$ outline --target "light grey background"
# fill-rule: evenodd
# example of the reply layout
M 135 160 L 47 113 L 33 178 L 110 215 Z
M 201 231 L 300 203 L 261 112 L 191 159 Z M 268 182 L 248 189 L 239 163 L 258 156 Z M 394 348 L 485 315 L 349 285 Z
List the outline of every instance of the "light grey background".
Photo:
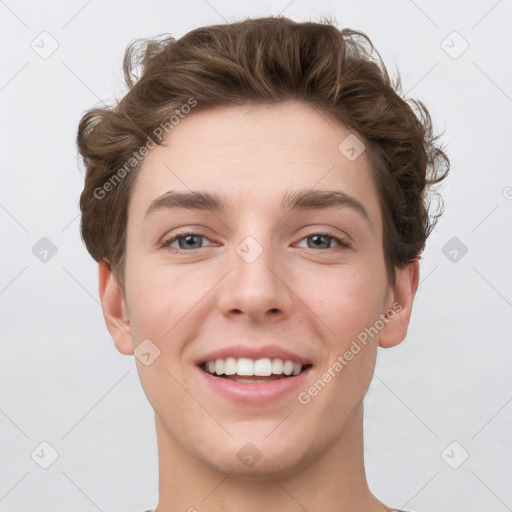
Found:
M 106 330 L 98 301 L 97 266 L 84 249 L 79 236 L 78 198 L 83 182 L 83 170 L 78 168 L 74 143 L 78 121 L 85 110 L 123 95 L 121 65 L 124 49 L 131 40 L 167 32 L 177 37 L 198 26 L 281 12 L 297 20 L 318 20 L 321 15 L 333 15 L 340 25 L 369 33 L 392 74 L 398 66 L 408 95 L 426 102 L 452 161 L 452 172 L 444 188 L 446 214 L 429 240 L 422 264 L 422 279 L 407 340 L 394 349 L 380 349 L 377 369 L 366 401 L 365 452 L 370 489 L 386 504 L 419 512 L 512 510 L 512 390 L 511 367 L 512 273 L 511 269 L 512 187 L 511 159 L 512 73 L 510 68 L 512 1 L 350 1 L 304 0 L 260 1 L 206 0 L 133 2 L 85 0 L 47 2 L 0 0 L 1 65 L 0 70 L 1 160 L 0 217 L 1 234 L 0 297 L 0 511 L 18 512 L 30 510 L 136 512 L 157 504 L 157 454 L 152 411 L 139 384 L 134 359 L 118 354 Z M 43 236 L 51 240 L 58 252 L 45 255 L 38 243 Z M 39 466 L 51 462 L 51 448 L 40 443 L 49 442 L 59 456 L 47 470 Z M 53 38 L 59 46 L 51 56 L 46 55 L 52 48 Z

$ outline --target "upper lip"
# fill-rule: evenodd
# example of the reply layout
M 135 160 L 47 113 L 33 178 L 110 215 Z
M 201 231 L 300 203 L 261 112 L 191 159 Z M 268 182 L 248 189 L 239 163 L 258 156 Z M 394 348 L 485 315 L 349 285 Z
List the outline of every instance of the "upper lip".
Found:
M 255 360 L 266 358 L 278 358 L 284 360 L 290 360 L 295 363 L 300 363 L 304 365 L 312 363 L 309 359 L 301 356 L 290 351 L 274 345 L 247 346 L 239 344 L 225 347 L 210 352 L 202 356 L 196 360 L 196 364 L 200 365 L 206 362 L 218 359 L 225 359 L 232 356 L 236 359 L 243 357 Z

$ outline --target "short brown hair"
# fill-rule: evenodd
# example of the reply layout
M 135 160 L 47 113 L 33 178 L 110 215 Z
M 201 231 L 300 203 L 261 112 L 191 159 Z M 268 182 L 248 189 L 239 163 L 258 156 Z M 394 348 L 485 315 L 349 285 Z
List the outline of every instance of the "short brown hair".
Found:
M 395 270 L 419 257 L 429 234 L 442 211 L 442 201 L 438 202 L 437 215 L 429 215 L 429 191 L 447 175 L 449 160 L 433 134 L 430 114 L 421 101 L 403 99 L 399 74 L 393 83 L 380 56 L 367 35 L 350 29 L 339 30 L 331 20 L 299 23 L 284 17 L 247 19 L 236 23 L 198 28 L 177 39 L 167 35 L 134 41 L 127 47 L 124 58 L 124 73 L 129 92 L 112 107 L 94 108 L 85 113 L 79 124 L 77 143 L 86 168 L 85 186 L 80 198 L 82 237 L 89 252 L 96 261 L 108 259 L 119 284 L 123 286 L 123 274 L 128 203 L 135 178 L 141 163 L 141 148 L 155 142 L 155 134 L 161 125 L 172 130 L 172 118 L 193 101 L 195 110 L 231 105 L 272 104 L 292 100 L 302 102 L 345 125 L 362 139 L 378 190 L 383 220 L 383 246 L 388 277 L 394 282 Z

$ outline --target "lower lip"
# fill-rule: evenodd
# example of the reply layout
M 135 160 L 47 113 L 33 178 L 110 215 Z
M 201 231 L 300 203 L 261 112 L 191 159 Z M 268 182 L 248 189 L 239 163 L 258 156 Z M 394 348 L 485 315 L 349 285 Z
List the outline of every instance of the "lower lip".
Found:
M 247 404 L 263 404 L 275 402 L 298 390 L 304 383 L 312 368 L 311 366 L 296 376 L 291 376 L 277 380 L 252 383 L 242 382 L 237 382 L 232 380 L 219 377 L 215 377 L 198 367 L 197 368 L 209 386 L 216 392 L 235 402 Z

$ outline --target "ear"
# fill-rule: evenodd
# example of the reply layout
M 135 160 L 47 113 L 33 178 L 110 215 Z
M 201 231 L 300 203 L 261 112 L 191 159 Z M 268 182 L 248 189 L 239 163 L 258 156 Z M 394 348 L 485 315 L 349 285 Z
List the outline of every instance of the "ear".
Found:
M 379 346 L 386 348 L 395 346 L 402 342 L 406 337 L 412 310 L 414 298 L 418 287 L 419 279 L 419 261 L 417 259 L 402 268 L 396 268 L 396 281 L 392 290 L 392 298 L 388 308 L 388 319 L 380 333 L 379 342 Z
M 112 337 L 115 345 L 119 352 L 126 355 L 132 355 L 134 350 L 127 307 L 122 293 L 114 278 L 112 270 L 108 261 L 104 260 L 99 262 L 99 293 L 106 326 Z

